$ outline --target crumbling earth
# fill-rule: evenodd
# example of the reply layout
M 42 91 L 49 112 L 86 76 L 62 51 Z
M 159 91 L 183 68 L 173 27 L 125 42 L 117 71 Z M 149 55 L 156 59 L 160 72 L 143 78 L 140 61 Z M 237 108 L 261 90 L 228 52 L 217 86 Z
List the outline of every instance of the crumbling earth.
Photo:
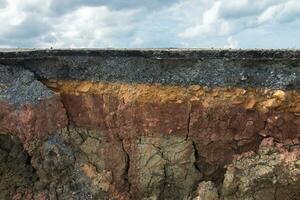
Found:
M 285 145 L 274 142 L 274 138 L 267 138 L 262 141 L 257 153 L 252 151 L 243 153 L 243 154 L 236 156 L 232 163 L 228 166 L 224 177 L 223 183 L 218 186 L 215 185 L 210 181 L 200 183 L 197 190 L 195 200 L 205 199 L 212 200 L 224 199 L 224 200 L 247 199 L 251 200 L 260 199 L 265 199 L 269 200 L 278 199 L 294 199 L 292 200 L 300 199 L 300 167 L 299 163 L 300 153 L 300 147 L 299 143 L 295 144 Z

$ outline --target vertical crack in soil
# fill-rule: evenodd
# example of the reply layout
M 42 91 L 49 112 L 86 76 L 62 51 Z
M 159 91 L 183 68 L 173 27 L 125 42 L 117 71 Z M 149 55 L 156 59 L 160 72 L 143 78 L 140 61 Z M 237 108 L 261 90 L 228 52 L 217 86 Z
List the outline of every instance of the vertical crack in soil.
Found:
M 190 125 L 191 121 L 191 117 L 192 107 L 191 102 L 188 102 L 188 110 L 187 125 L 187 129 L 186 140 L 189 139 L 190 129 L 191 123 Z

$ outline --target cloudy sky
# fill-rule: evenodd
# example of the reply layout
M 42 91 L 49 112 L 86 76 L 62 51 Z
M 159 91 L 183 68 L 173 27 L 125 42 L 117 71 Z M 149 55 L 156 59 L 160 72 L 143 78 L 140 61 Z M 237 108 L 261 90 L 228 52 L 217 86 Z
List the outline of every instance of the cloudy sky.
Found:
M 101 48 L 106 47 L 135 48 L 146 47 L 150 48 L 161 47 L 236 48 L 300 48 L 300 0 L 0 0 L 0 47 L 37 47 L 42 48 L 97 47 Z

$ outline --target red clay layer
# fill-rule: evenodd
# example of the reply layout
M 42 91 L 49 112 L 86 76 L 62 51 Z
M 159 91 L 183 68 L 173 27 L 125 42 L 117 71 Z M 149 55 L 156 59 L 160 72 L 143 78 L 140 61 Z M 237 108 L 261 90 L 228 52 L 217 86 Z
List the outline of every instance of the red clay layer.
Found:
M 91 128 L 101 130 L 108 134 L 108 137 L 118 137 L 125 142 L 128 141 L 138 139 L 142 136 L 153 137 L 174 136 L 190 138 L 194 143 L 198 153 L 199 159 L 197 164 L 204 174 L 209 177 L 216 171 L 232 161 L 233 155 L 251 150 L 256 150 L 262 138 L 270 136 L 280 143 L 298 143 L 300 138 L 300 117 L 293 113 L 270 110 L 266 113 L 253 109 L 246 109 L 242 106 L 220 106 L 209 108 L 204 107 L 200 102 L 159 102 L 155 103 L 151 102 L 134 102 L 126 103 L 116 97 L 108 95 L 97 95 L 95 94 L 89 95 L 62 94 L 63 102 L 68 113 L 69 119 L 75 127 Z
M 32 140 L 42 140 L 59 129 L 66 127 L 68 123 L 68 120 L 66 115 L 65 110 L 61 101 L 60 95 L 58 94 L 48 99 L 44 99 L 40 101 L 37 105 L 25 104 L 18 107 L 14 107 L 6 102 L 0 102 L 0 132 L 5 133 L 11 134 L 18 137 L 25 146 Z

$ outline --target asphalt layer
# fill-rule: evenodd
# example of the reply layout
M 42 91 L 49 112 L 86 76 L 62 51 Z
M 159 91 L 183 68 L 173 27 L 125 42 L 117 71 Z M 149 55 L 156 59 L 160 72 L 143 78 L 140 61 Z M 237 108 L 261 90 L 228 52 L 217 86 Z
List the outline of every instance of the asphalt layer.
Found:
M 225 86 L 281 89 L 299 89 L 300 81 L 300 50 L 222 50 L 218 49 L 214 50 L 202 49 L 87 49 L 43 50 L 21 49 L 0 50 L 0 63 L 8 65 L 12 67 L 17 66 L 22 67 L 34 73 L 38 79 L 81 80 L 87 80 L 97 82 L 153 83 L 158 83 L 168 85 L 198 85 L 210 87 L 221 87 Z

